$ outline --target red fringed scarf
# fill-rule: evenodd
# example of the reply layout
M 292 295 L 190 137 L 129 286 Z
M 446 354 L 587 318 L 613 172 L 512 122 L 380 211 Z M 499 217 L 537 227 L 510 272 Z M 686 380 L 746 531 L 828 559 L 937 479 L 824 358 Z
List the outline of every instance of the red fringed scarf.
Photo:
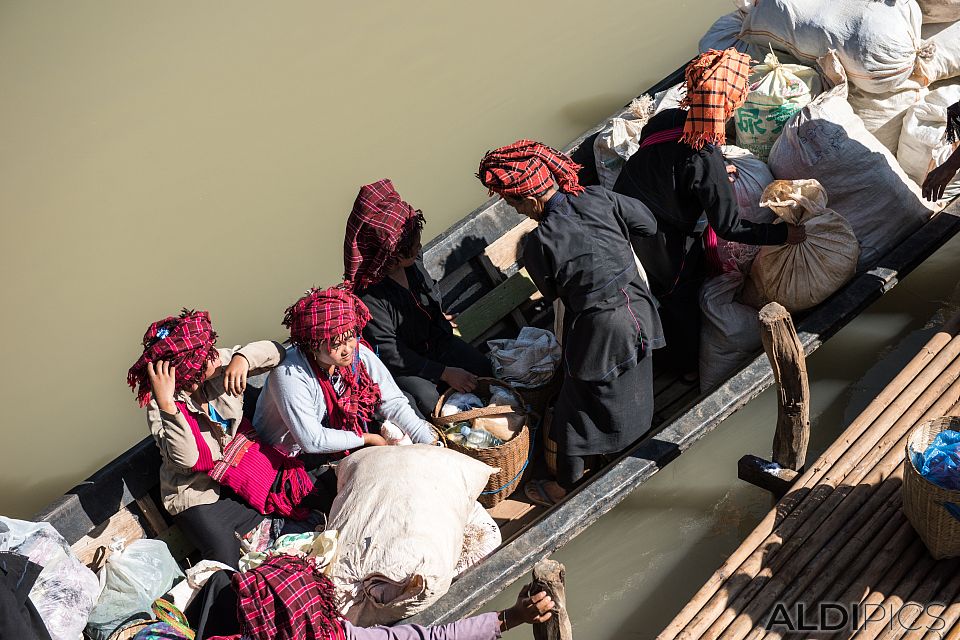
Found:
M 359 192 L 347 221 L 344 245 L 344 280 L 360 290 L 381 281 L 398 260 L 397 250 L 403 240 L 422 229 L 424 222 L 423 215 L 403 200 L 394 188 L 389 178 L 363 186 Z
M 584 189 L 579 183 L 577 172 L 582 167 L 574 162 L 565 154 L 532 140 L 522 139 L 511 144 L 487 153 L 481 161 L 477 175 L 484 186 L 488 188 L 490 195 L 496 194 L 522 197 L 531 195 L 536 196 L 546 192 L 554 182 L 562 192 L 575 195 L 581 193 Z
M 175 368 L 176 386 L 177 393 L 201 381 L 207 362 L 216 359 L 218 354 L 215 346 L 217 335 L 213 330 L 208 312 L 183 309 L 179 317 L 169 316 L 150 325 L 143 337 L 143 353 L 127 373 L 127 383 L 135 392 L 141 408 L 150 402 L 151 389 L 147 373 L 147 364 L 162 361 L 170 361 Z
M 186 403 L 176 403 L 190 427 L 199 451 L 198 461 L 191 470 L 195 472 L 206 473 L 219 484 L 230 488 L 261 514 L 276 514 L 296 520 L 304 520 L 310 515 L 309 509 L 299 507 L 300 502 L 313 490 L 314 485 L 303 464 L 299 459 L 286 456 L 274 448 L 259 441 L 251 423 L 245 417 L 241 422 L 234 437 L 227 445 L 220 460 L 214 461 L 209 447 L 203 438 L 198 419 L 187 407 Z M 273 491 L 278 484 L 281 491 Z
M 337 396 L 327 373 L 314 362 L 312 351 L 328 349 L 330 341 L 345 335 L 359 336 L 370 317 L 369 311 L 361 300 L 341 286 L 323 290 L 313 289 L 287 309 L 283 324 L 290 329 L 291 339 L 307 356 L 323 391 L 331 427 L 359 434 L 365 433 L 364 425 L 372 420 L 382 398 L 379 387 L 372 379 L 359 356 L 359 344 L 354 354 L 354 361 L 351 367 L 341 367 L 339 372 L 343 379 L 345 388 L 342 395 Z
M 681 141 L 698 150 L 706 144 L 723 145 L 726 139 L 726 122 L 745 101 L 749 91 L 750 57 L 730 48 L 723 51 L 709 50 L 698 57 L 687 66 L 685 77 L 686 94 L 679 106 L 689 108 Z
M 337 608 L 337 596 L 332 582 L 313 563 L 291 556 L 278 555 L 270 557 L 259 566 L 246 572 L 233 573 L 232 582 L 238 596 L 237 615 L 244 635 L 256 640 L 344 640 L 343 622 Z

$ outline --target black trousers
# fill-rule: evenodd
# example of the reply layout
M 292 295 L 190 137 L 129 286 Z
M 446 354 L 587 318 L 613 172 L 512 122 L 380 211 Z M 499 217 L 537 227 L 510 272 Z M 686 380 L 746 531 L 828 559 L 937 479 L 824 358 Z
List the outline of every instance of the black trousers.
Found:
M 214 560 L 238 569 L 238 561 L 241 554 L 239 536 L 243 536 L 263 521 L 264 516 L 248 505 L 229 488 L 220 487 L 221 496 L 219 501 L 211 504 L 194 506 L 178 514 L 174 519 L 190 542 L 200 551 L 202 558 Z
M 488 377 L 492 375 L 490 363 L 486 356 L 464 341 L 454 336 L 451 340 L 435 353 L 425 354 L 430 358 L 450 367 L 462 368 L 477 376 Z M 440 387 L 447 388 L 444 382 L 439 386 L 430 380 L 417 376 L 407 376 L 399 375 L 394 377 L 397 384 L 419 416 L 425 419 L 432 415 L 440 396 Z

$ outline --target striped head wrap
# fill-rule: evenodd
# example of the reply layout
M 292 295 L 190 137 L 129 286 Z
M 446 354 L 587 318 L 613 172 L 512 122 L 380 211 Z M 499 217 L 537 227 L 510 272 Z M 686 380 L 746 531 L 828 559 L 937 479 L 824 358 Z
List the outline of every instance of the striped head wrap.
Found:
M 382 280 L 401 257 L 400 253 L 411 250 L 410 244 L 424 225 L 424 218 L 421 212 L 414 209 L 402 199 L 389 179 L 385 179 L 361 187 L 347 221 L 344 245 L 344 280 L 359 289 L 363 289 Z
M 215 345 L 217 336 L 213 329 L 208 312 L 183 309 L 179 317 L 169 316 L 150 325 L 143 337 L 143 354 L 129 370 L 127 376 L 128 385 L 134 390 L 140 406 L 145 406 L 150 401 L 151 389 L 147 372 L 147 364 L 170 360 L 175 370 L 177 392 L 200 383 L 208 361 L 216 360 L 218 353 Z
M 725 143 L 726 122 L 745 101 L 749 90 L 750 56 L 730 48 L 723 51 L 709 50 L 698 57 L 687 66 L 685 79 L 686 93 L 680 105 L 689 109 L 681 141 L 696 149 L 700 149 L 706 144 L 720 145 Z
M 562 192 L 575 195 L 583 192 L 583 188 L 579 183 L 577 172 L 582 167 L 574 162 L 569 156 L 535 141 L 522 139 L 511 144 L 488 152 L 481 161 L 477 175 L 481 182 L 488 188 L 490 195 L 513 196 L 519 197 L 539 195 L 547 191 L 554 182 Z

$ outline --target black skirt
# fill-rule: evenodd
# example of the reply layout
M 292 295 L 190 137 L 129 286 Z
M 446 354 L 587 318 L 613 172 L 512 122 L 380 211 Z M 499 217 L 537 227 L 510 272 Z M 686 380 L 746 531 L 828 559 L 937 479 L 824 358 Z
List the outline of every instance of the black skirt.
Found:
M 554 418 L 551 436 L 557 443 L 559 451 L 566 455 L 581 456 L 619 453 L 644 436 L 651 427 L 653 412 L 653 382 L 652 355 L 649 350 L 635 366 L 621 373 L 615 378 L 599 382 L 587 382 L 566 376 L 554 410 Z

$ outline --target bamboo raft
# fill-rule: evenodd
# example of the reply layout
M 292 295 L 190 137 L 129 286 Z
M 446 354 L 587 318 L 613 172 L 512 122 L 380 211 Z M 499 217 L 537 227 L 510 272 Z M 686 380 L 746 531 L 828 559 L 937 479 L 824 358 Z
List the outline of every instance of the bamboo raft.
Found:
M 960 414 L 960 314 L 941 328 L 910 362 L 812 465 L 796 479 L 788 492 L 658 636 L 658 640 L 839 637 L 866 640 L 960 638 L 960 558 L 934 561 L 901 510 L 901 489 L 906 438 L 916 424 L 939 416 Z M 849 613 L 844 625 L 841 608 Z

